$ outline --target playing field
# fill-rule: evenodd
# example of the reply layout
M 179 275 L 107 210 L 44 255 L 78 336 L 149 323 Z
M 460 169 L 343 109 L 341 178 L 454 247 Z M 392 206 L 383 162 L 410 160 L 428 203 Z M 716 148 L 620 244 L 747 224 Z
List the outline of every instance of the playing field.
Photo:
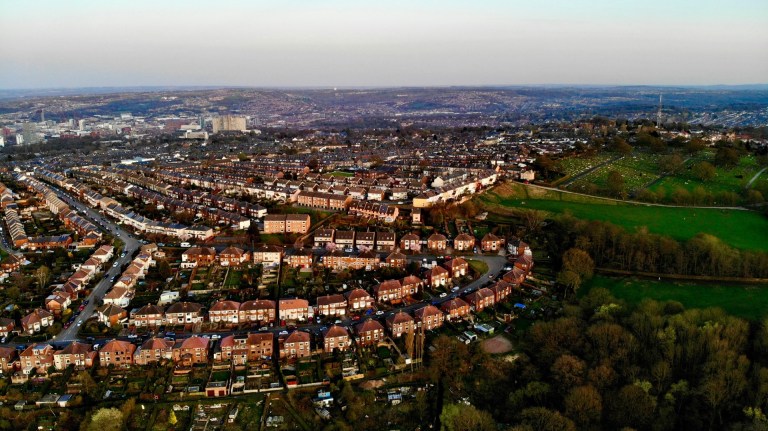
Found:
M 579 296 L 586 294 L 591 288 L 600 287 L 608 289 L 616 297 L 635 304 L 647 298 L 662 301 L 672 300 L 681 302 L 686 308 L 700 308 L 719 307 L 731 314 L 751 320 L 759 320 L 768 316 L 768 286 L 762 285 L 738 285 L 727 283 L 711 283 L 703 284 L 699 283 L 645 280 L 630 278 L 619 278 L 596 276 L 580 289 Z
M 681 207 L 652 206 L 643 204 L 630 204 L 542 189 L 528 187 L 518 184 L 508 184 L 486 193 L 479 200 L 484 209 L 490 211 L 500 208 L 499 214 L 504 214 L 504 209 L 509 207 L 538 209 L 558 214 L 568 211 L 574 216 L 581 219 L 608 221 L 632 231 L 641 226 L 646 226 L 651 232 L 669 236 L 679 240 L 686 240 L 701 232 L 710 234 L 737 248 L 768 251 L 768 218 L 756 212 L 741 210 L 711 209 L 700 209 Z

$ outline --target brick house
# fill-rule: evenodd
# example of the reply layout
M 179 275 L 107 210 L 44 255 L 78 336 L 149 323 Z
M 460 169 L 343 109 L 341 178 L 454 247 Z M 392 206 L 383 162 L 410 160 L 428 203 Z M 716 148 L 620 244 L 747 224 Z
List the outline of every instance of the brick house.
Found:
M 221 340 L 219 348 L 214 354 L 214 360 L 219 361 L 231 360 L 234 365 L 243 365 L 271 359 L 274 353 L 274 337 L 272 333 L 263 332 L 265 333 L 253 333 L 234 335 L 229 335 Z
M 238 312 L 239 314 L 239 321 L 242 323 L 254 323 L 264 325 L 272 323 L 276 321 L 276 305 L 275 301 L 267 300 L 249 300 L 251 301 L 246 301 L 241 304 Z
M 398 250 L 394 251 L 387 256 L 385 260 L 387 266 L 391 267 L 400 268 L 405 268 L 407 261 L 406 256 Z
M 77 368 L 91 368 L 94 364 L 94 362 L 97 357 L 97 352 L 95 352 L 90 344 L 85 344 L 76 341 L 72 342 L 63 349 L 54 353 L 54 365 L 57 370 L 65 370 L 69 365 L 73 365 Z
M 173 360 L 178 366 L 189 367 L 195 364 L 208 364 L 209 340 L 210 339 L 198 336 L 193 336 L 177 342 L 174 344 L 172 352 L 173 356 Z
M 311 220 L 309 214 L 286 214 L 285 231 L 287 233 L 293 233 L 304 234 L 308 233 L 311 225 Z
M 357 248 L 362 249 L 364 248 L 370 250 L 374 249 L 376 241 L 375 235 L 376 236 L 375 232 L 358 232 L 356 234 L 355 243 Z
M 444 267 L 436 266 L 427 272 L 426 275 L 427 282 L 433 289 L 436 288 L 447 285 L 450 279 L 450 275 L 448 271 Z
M 174 343 L 176 342 L 157 337 L 147 339 L 134 353 L 134 363 L 137 365 L 146 365 L 164 360 L 171 360 L 173 356 L 172 352 Z
M 469 266 L 467 261 L 461 258 L 455 258 L 444 263 L 444 267 L 449 271 L 450 275 L 454 278 L 460 278 L 464 276 L 469 275 Z
M 46 297 L 44 301 L 46 309 L 51 312 L 56 316 L 60 316 L 63 311 L 69 308 L 71 304 L 71 299 L 70 294 L 64 291 L 56 291 Z
M 411 233 L 403 236 L 400 240 L 400 248 L 406 251 L 410 250 L 413 251 L 417 251 L 421 250 L 421 240 L 419 236 L 415 234 Z
M 476 240 L 474 236 L 464 233 L 460 233 L 462 234 L 457 235 L 454 241 L 454 250 L 459 252 L 464 251 L 472 251 Z
M 37 343 L 29 346 L 19 354 L 20 367 L 24 374 L 30 374 L 33 369 L 39 374 L 47 374 L 49 368 L 54 365 L 54 360 L 53 356 L 54 350 L 51 345 L 43 343 Z
M 24 333 L 29 334 L 33 334 L 39 332 L 44 328 L 51 326 L 54 320 L 53 314 L 46 310 L 38 308 L 21 318 L 21 323 Z
M 418 309 L 414 312 L 415 320 L 420 323 L 425 330 L 431 330 L 436 329 L 442 326 L 444 322 L 445 316 L 443 312 L 433 305 L 428 305 Z
M 378 231 L 376 234 L 376 249 L 383 251 L 393 251 L 397 245 L 395 232 Z
M 355 244 L 356 231 L 351 231 L 337 230 L 335 234 L 335 243 L 339 248 L 350 249 L 354 248 Z
M 131 313 L 130 324 L 139 328 L 141 327 L 154 328 L 164 325 L 164 309 L 154 304 L 147 304 L 136 311 Z
M 0 374 L 5 375 L 11 374 L 15 369 L 15 364 L 17 360 L 18 355 L 18 351 L 12 347 L 8 347 L 0 346 Z
M 281 335 L 278 340 L 280 359 L 292 361 L 301 358 L 310 356 L 312 352 L 311 349 L 311 337 L 309 333 L 296 330 L 287 335 Z
M 494 294 L 494 302 L 497 303 L 504 301 L 512 292 L 512 284 L 503 280 L 500 280 L 490 287 L 490 289 Z
M 108 326 L 112 326 L 117 325 L 127 320 L 128 314 L 126 310 L 114 304 L 104 304 L 96 308 L 97 320 L 102 323 Z
M 427 246 L 430 251 L 440 253 L 444 252 L 447 248 L 447 239 L 444 235 L 437 233 L 433 233 L 427 240 Z
M 375 345 L 384 339 L 384 327 L 377 321 L 369 318 L 355 326 L 355 330 L 357 337 L 357 344 L 361 346 L 370 346 Z
M 486 288 L 482 288 L 466 296 L 466 300 L 471 306 L 475 312 L 479 312 L 488 307 L 492 307 L 494 304 L 495 295 L 490 289 Z
M 290 253 L 286 257 L 286 264 L 291 267 L 296 268 L 310 268 L 313 263 L 313 251 L 310 249 L 298 249 Z
M 402 311 L 400 311 L 386 318 L 386 326 L 393 338 L 397 338 L 406 333 L 414 331 L 415 325 L 415 321 L 411 315 Z
M 127 341 L 117 340 L 111 340 L 101 347 L 98 352 L 100 365 L 103 367 L 107 367 L 111 365 L 117 368 L 120 367 L 130 367 L 133 363 L 133 358 L 136 347 L 135 345 Z
M 405 297 L 416 294 L 420 291 L 423 284 L 423 282 L 420 278 L 410 275 L 405 277 L 401 280 L 402 290 L 402 296 Z
M 280 234 L 285 233 L 285 215 L 281 214 L 269 214 L 264 217 L 264 234 Z
M 377 302 L 400 302 L 403 297 L 403 290 L 400 281 L 396 280 L 387 280 L 374 287 L 374 295 Z
M 525 280 L 527 273 L 526 271 L 516 266 L 502 276 L 503 280 L 513 284 L 518 285 L 522 284 Z
M 334 349 L 338 349 L 340 351 L 345 351 L 349 349 L 351 345 L 351 340 L 348 332 L 344 327 L 337 325 L 333 325 L 322 331 L 323 347 L 323 351 L 326 353 L 333 353 Z
M 532 255 L 526 254 L 518 256 L 514 263 L 514 266 L 521 269 L 527 273 L 531 272 L 533 265 L 533 259 Z
M 460 298 L 454 298 L 441 304 L 440 309 L 444 312 L 446 316 L 446 320 L 452 321 L 464 319 L 471 313 L 470 306 L 467 302 Z
M 15 330 L 15 322 L 13 319 L 5 318 L 0 318 L 0 337 L 5 337 L 10 336 L 11 332 Z
M 203 321 L 202 307 L 200 304 L 189 302 L 177 302 L 168 307 L 168 308 L 165 312 L 165 321 L 167 325 L 180 325 L 200 323 Z
M 279 317 L 281 321 L 296 321 L 294 320 L 305 321 L 309 318 L 309 301 L 302 299 L 279 299 Z
M 280 246 L 268 245 L 263 245 L 256 248 L 253 253 L 253 263 L 260 263 L 264 265 L 276 265 L 280 264 L 285 253 L 284 249 Z
M 481 247 L 484 252 L 494 252 L 498 251 L 503 248 L 504 244 L 504 240 L 491 233 L 487 233 L 481 240 Z
M 194 263 L 198 266 L 207 266 L 215 262 L 216 258 L 216 252 L 214 248 L 210 247 L 192 247 L 183 252 L 181 256 L 182 260 L 182 265 L 186 263 Z
M 317 314 L 324 316 L 344 316 L 346 313 L 347 301 L 342 294 L 331 294 L 317 297 Z
M 314 246 L 319 248 L 320 247 L 325 247 L 329 243 L 334 243 L 335 231 L 334 229 L 317 229 L 314 234 Z
M 237 267 L 241 265 L 249 260 L 249 254 L 242 249 L 235 247 L 226 247 L 218 256 L 219 264 L 222 266 Z
M 221 300 L 211 306 L 208 312 L 210 322 L 215 323 L 220 323 L 224 324 L 235 325 L 239 323 L 239 310 L 241 305 L 239 302 L 228 300 Z
M 373 299 L 369 293 L 363 289 L 358 288 L 346 293 L 345 295 L 347 299 L 348 307 L 350 312 L 367 310 L 373 307 Z

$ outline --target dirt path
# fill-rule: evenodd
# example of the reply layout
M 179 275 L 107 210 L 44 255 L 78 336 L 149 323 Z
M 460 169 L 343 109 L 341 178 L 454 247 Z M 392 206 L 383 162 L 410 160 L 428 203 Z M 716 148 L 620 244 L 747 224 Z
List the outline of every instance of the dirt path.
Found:
M 747 184 L 746 183 L 745 189 L 749 189 L 753 183 L 753 182 L 757 180 L 762 173 L 768 169 L 768 167 L 765 167 L 762 169 L 753 176 Z
M 638 205 L 658 207 L 680 208 L 703 209 L 724 209 L 749 211 L 748 208 L 737 206 L 703 206 L 681 205 L 673 205 L 642 202 L 638 201 L 626 200 L 598 196 L 550 187 L 541 186 L 539 185 L 525 184 L 525 188 L 535 188 L 554 191 L 564 193 L 589 197 L 595 199 L 608 201 L 619 202 L 630 205 Z

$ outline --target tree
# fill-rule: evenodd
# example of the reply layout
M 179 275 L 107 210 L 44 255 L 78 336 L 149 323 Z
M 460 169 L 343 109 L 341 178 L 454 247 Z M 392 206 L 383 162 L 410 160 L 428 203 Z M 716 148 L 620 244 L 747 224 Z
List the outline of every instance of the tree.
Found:
M 538 232 L 543 222 L 546 218 L 547 213 L 544 211 L 532 209 L 519 209 L 518 213 L 524 224 L 528 233 L 531 234 Z
M 633 147 L 629 144 L 622 137 L 616 136 L 613 140 L 614 149 L 618 152 L 623 155 L 628 155 L 633 151 Z
M 524 409 L 521 414 L 521 418 L 523 425 L 527 425 L 537 431 L 575 431 L 576 427 L 573 421 L 564 416 L 559 412 L 547 409 L 543 407 L 535 407 Z
M 607 187 L 612 196 L 623 197 L 624 193 L 625 183 L 623 176 L 619 171 L 613 170 L 608 173 L 607 182 Z
M 670 155 L 664 156 L 659 160 L 659 165 L 661 172 L 668 173 L 676 173 L 680 171 L 683 166 L 684 162 L 683 158 L 677 153 L 675 153 Z
M 445 404 L 440 415 L 441 430 L 448 431 L 467 431 L 471 430 L 486 431 L 495 431 L 497 428 L 492 416 L 488 412 L 478 409 L 472 405 L 458 404 Z
M 169 425 L 173 425 L 177 424 L 178 421 L 174 411 L 171 410 L 169 415 L 168 422 Z
M 163 259 L 158 264 L 158 272 L 160 276 L 164 279 L 166 279 L 172 275 L 170 274 L 172 274 L 170 265 L 167 260 Z
M 559 390 L 563 393 L 569 392 L 571 388 L 582 384 L 586 369 L 586 365 L 584 361 L 575 356 L 569 354 L 565 354 L 556 359 L 551 368 L 552 377 L 559 385 Z
M 38 268 L 34 273 L 35 279 L 38 284 L 38 288 L 42 289 L 45 288 L 50 280 L 51 274 L 50 270 L 47 266 L 43 265 Z
M 88 427 L 88 431 L 118 431 L 122 430 L 123 424 L 123 414 L 116 408 L 100 408 L 92 415 L 90 423 Z
M 700 180 L 705 182 L 709 181 L 715 177 L 716 173 L 716 169 L 713 165 L 705 161 L 703 161 L 696 164 L 692 167 L 692 172 L 695 177 Z
M 620 391 L 609 411 L 616 429 L 622 426 L 631 426 L 637 429 L 645 428 L 653 419 L 654 411 L 656 407 L 656 400 L 637 385 L 631 384 L 623 387 Z
M 714 163 L 719 166 L 734 166 L 738 164 L 740 159 L 739 153 L 736 149 L 728 147 L 719 147 L 715 155 Z
M 577 248 L 571 248 L 564 253 L 562 259 L 562 266 L 561 271 L 558 275 L 558 281 L 576 291 L 580 286 L 582 282 L 591 278 L 594 272 L 595 264 L 591 256 L 584 250 Z
M 543 177 L 548 178 L 550 177 L 551 173 L 555 171 L 557 167 L 556 163 L 546 154 L 542 154 L 537 157 L 534 162 L 533 165 L 536 170 L 541 173 Z
M 599 423 L 602 415 L 602 398 L 599 392 L 591 385 L 576 387 L 569 392 L 564 401 L 566 415 L 572 419 L 583 428 L 591 423 Z
M 581 277 L 577 273 L 570 270 L 563 270 L 558 273 L 557 278 L 557 282 L 576 292 L 580 286 L 582 282 Z
M 694 154 L 704 149 L 706 146 L 705 142 L 702 139 L 698 138 L 692 138 L 686 145 L 686 151 L 691 154 Z
M 86 371 L 82 371 L 77 375 L 76 379 L 81 386 L 85 394 L 94 399 L 97 398 L 98 386 L 91 375 Z

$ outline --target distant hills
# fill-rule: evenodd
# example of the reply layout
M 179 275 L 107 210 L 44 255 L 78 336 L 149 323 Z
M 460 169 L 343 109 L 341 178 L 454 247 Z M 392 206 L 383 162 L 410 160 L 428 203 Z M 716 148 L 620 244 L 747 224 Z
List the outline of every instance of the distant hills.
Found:
M 425 126 L 486 126 L 566 121 L 597 116 L 632 119 L 655 118 L 659 102 L 659 95 L 663 95 L 663 120 L 698 124 L 721 124 L 727 126 L 768 126 L 768 84 L 747 85 L 677 86 L 593 86 L 559 85 L 475 87 L 319 88 L 192 87 L 111 87 L 68 89 L 0 90 L 0 112 L 6 120 L 10 117 L 33 119 L 36 112 L 45 109 L 46 118 L 56 121 L 100 115 L 111 116 L 126 112 L 143 117 L 214 115 L 230 113 L 251 116 L 255 126 L 339 128 L 350 127 L 397 127 L 402 124 Z

